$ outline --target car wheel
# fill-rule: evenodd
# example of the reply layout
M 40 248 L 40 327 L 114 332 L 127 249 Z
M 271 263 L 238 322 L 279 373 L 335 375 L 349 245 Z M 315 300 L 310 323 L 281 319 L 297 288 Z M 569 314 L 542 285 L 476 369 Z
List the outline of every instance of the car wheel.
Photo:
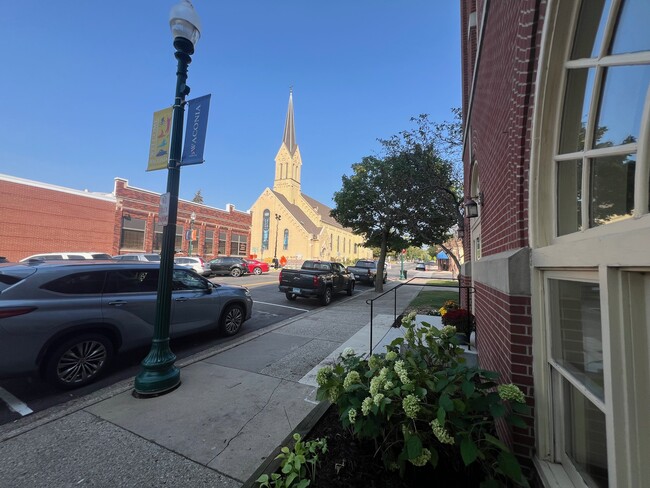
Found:
M 242 272 L 241 269 L 237 268 L 232 268 L 230 272 L 231 276 L 236 277 L 237 277 L 241 276 Z
M 67 389 L 77 388 L 92 382 L 107 369 L 113 357 L 114 349 L 110 340 L 101 334 L 83 334 L 77 337 L 72 338 L 60 344 L 49 356 L 45 368 L 46 378 L 58 386 Z
M 291 301 L 295 301 L 297 297 L 297 295 L 293 293 L 287 292 L 286 293 L 286 298 Z
M 326 288 L 323 294 L 320 299 L 320 303 L 323 305 L 327 305 L 331 302 L 332 296 L 332 289 L 328 287 L 329 288 Z
M 243 307 L 240 305 L 229 305 L 222 315 L 220 326 L 222 333 L 227 336 L 232 336 L 238 332 L 243 324 L 245 315 Z
M 257 275 L 261 275 L 262 273 L 262 269 L 259 267 L 255 267 L 253 271 L 254 274 Z

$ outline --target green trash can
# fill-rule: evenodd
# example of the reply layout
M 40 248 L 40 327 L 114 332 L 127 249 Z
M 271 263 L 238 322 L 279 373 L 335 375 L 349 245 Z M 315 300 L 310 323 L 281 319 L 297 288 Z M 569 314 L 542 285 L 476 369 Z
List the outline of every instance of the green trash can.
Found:
M 404 279 L 407 279 L 407 272 L 409 271 L 405 270 L 403 272 Z

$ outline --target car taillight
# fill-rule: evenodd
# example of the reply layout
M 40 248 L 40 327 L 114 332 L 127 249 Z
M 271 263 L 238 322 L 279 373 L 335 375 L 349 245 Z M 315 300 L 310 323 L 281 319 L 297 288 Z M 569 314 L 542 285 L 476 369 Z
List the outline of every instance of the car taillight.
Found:
M 37 307 L 20 307 L 16 308 L 12 308 L 0 309 L 0 319 L 12 317 L 25 314 L 37 309 Z
M 203 259 L 199 257 L 200 258 L 198 258 L 201 265 L 203 266 L 205 263 Z
M 282 271 L 280 271 L 279 277 L 279 281 L 281 284 L 282 280 Z
M 313 283 L 315 287 L 316 285 L 316 288 L 319 284 L 319 276 L 314 276 L 313 279 Z

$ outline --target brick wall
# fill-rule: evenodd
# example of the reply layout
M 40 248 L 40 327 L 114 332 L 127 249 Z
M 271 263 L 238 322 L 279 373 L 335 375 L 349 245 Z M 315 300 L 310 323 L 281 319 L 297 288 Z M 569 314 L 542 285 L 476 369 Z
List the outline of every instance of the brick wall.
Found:
M 113 236 L 114 254 L 130 252 L 158 252 L 153 250 L 154 238 L 154 225 L 157 220 L 160 198 L 160 194 L 153 192 L 129 186 L 127 181 L 116 177 L 115 184 L 115 192 L 117 203 L 114 216 L 115 232 Z M 246 235 L 247 245 L 246 255 L 250 254 L 251 230 L 252 215 L 248 213 L 239 211 L 231 205 L 225 210 L 180 200 L 178 204 L 177 226 L 185 231 L 189 230 L 192 211 L 197 215 L 192 228 L 198 230 L 198 240 L 193 243 L 192 255 L 201 255 L 205 242 L 206 230 L 214 231 L 214 236 L 212 249 L 206 249 L 203 257 L 211 258 L 217 255 L 219 230 L 225 230 L 227 237 L 226 250 L 225 254 L 237 254 L 237 250 L 231 248 L 231 242 L 233 234 Z M 147 221 L 144 239 L 144 249 L 120 249 L 122 217 L 126 215 Z M 179 255 L 189 254 L 189 243 L 183 235 Z
M 75 191 L 62 191 L 54 187 L 50 188 L 0 179 L 0 256 L 4 256 L 14 262 L 34 254 L 50 252 L 62 252 L 66 251 L 111 253 L 113 249 L 113 237 L 114 233 L 113 218 L 116 204 L 109 198 L 98 198 Z
M 97 195 L 41 183 L 9 177 L 0 179 L 0 256 L 5 256 L 11 261 L 17 261 L 30 255 L 39 253 L 72 251 L 83 252 L 104 252 L 112 255 L 128 252 L 154 252 L 154 225 L 157 219 L 160 197 L 158 193 L 131 187 L 126 180 L 116 178 L 114 194 Z M 250 254 L 251 214 L 237 210 L 231 205 L 225 210 L 179 200 L 177 225 L 189 230 L 191 212 L 197 213 L 194 228 L 199 231 L 199 240 L 193 244 L 193 255 L 197 255 L 203 250 L 206 229 L 214 231 L 213 248 L 205 250 L 205 258 L 217 255 L 219 230 L 225 230 L 227 235 L 226 254 L 237 252 L 230 249 L 232 236 L 236 234 L 246 236 L 247 246 L 245 254 Z M 144 244 L 137 249 L 121 248 L 122 222 L 124 216 L 145 221 Z M 184 237 L 181 241 L 181 254 L 188 254 L 189 243 Z
M 502 253 L 528 247 L 528 175 L 536 72 L 546 0 L 504 0 L 487 4 L 485 25 L 481 25 L 484 1 L 461 0 L 461 18 L 465 19 L 474 8 L 477 12 L 477 32 L 482 35 L 478 63 L 474 74 L 475 41 L 467 35 L 467 25 L 462 27 L 463 49 L 463 111 L 469 135 L 464 150 L 465 194 L 470 196 L 471 164 L 476 162 L 480 189 L 483 195 L 480 217 L 482 259 Z M 502 382 L 513 382 L 526 394 L 529 405 L 533 405 L 531 297 L 500 292 L 509 285 L 502 283 L 482 283 L 474 280 L 475 291 L 473 297 L 477 328 L 477 345 L 481 367 L 500 372 Z M 533 417 L 528 419 L 528 428 L 522 429 L 499 425 L 500 436 L 520 455 L 531 456 L 534 443 Z M 470 240 L 467 235 L 464 242 L 466 260 L 472 259 Z M 470 101 L 471 86 L 467 85 L 470 72 L 475 78 L 473 97 Z M 471 264 L 474 269 L 482 264 L 480 260 Z M 465 230 L 470 229 L 470 220 L 465 220 Z M 463 283 L 470 280 L 469 276 L 463 278 Z

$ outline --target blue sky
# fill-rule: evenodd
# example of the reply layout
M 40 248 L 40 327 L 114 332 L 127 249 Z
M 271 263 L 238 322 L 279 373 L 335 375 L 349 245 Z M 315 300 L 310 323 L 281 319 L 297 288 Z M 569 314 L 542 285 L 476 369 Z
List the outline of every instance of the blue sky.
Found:
M 451 119 L 451 107 L 460 106 L 460 24 L 457 0 L 329 0 L 325 2 L 290 0 L 241 0 L 234 2 L 195 0 L 194 5 L 202 21 L 202 34 L 189 69 L 190 98 L 212 93 L 204 164 L 181 169 L 180 198 L 191 199 L 200 188 L 206 204 L 224 209 L 228 202 L 246 211 L 266 187 L 272 187 L 276 154 L 281 144 L 290 86 L 293 90 L 297 141 L 302 154 L 302 192 L 330 206 L 344 174 L 351 174 L 351 165 L 380 150 L 376 138 L 386 138 L 412 126 L 409 117 L 428 112 L 434 122 Z M 176 62 L 168 22 L 169 11 L 176 0 L 131 0 L 56 2 L 23 0 L 4 3 L 5 59 L 0 88 L 3 95 L 0 123 L 0 173 L 81 190 L 111 192 L 115 176 L 128 179 L 130 185 L 161 193 L 165 191 L 167 171 L 146 172 L 153 112 L 173 104 Z

